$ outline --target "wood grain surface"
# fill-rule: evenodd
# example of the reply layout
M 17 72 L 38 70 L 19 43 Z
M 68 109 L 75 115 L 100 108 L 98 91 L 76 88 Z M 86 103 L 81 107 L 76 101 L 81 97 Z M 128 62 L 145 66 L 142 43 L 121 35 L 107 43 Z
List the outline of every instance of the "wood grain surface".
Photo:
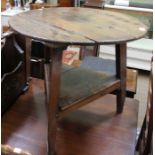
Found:
M 119 13 L 102 10 L 96 9 L 85 8 L 71 7 L 61 7 L 59 8 L 48 8 L 40 10 L 35 10 L 19 14 L 11 18 L 9 22 L 11 28 L 20 33 L 24 35 L 29 37 L 54 43 L 75 44 L 85 44 L 91 45 L 95 43 L 98 44 L 103 44 L 116 43 L 125 42 L 143 37 L 147 31 L 147 27 L 142 23 L 136 19 L 132 17 Z

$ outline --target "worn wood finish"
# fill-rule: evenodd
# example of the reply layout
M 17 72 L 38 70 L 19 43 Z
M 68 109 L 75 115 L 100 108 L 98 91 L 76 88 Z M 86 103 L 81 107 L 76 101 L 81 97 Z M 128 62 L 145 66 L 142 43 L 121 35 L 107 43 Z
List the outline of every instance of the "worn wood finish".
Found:
M 30 75 L 30 65 L 31 53 L 31 49 L 32 45 L 31 47 L 32 43 L 32 39 L 31 38 L 27 38 L 25 39 L 26 43 L 26 49 L 25 50 L 27 51 L 24 52 L 25 56 L 25 61 L 26 65 L 25 66 L 26 76 L 26 80 L 29 81 Z
M 65 65 L 61 68 L 61 79 L 60 94 L 59 99 L 58 106 L 61 111 L 68 109 L 70 109 L 70 107 L 76 107 L 75 104 L 77 104 L 84 105 L 81 103 L 88 103 L 93 100 L 103 95 L 111 92 L 117 89 L 119 89 L 120 85 L 120 80 L 115 77 L 115 75 L 111 75 L 104 73 L 100 73 L 100 72 L 85 68 L 81 67 L 73 67 Z M 51 77 L 48 75 L 49 69 L 48 65 L 45 65 L 45 75 L 45 79 L 49 79 Z M 48 90 L 45 92 L 49 92 L 48 84 L 51 81 L 47 82 L 46 83 L 46 87 Z M 77 91 L 77 90 L 81 90 L 82 91 Z
M 89 55 L 87 54 L 93 52 L 92 53 L 93 56 L 98 56 L 99 54 L 99 47 L 100 49 L 99 45 L 95 45 L 91 47 L 92 49 L 91 48 L 92 51 L 90 52 L 90 47 L 88 46 L 81 46 L 80 51 L 80 59 L 82 59 L 85 57 L 83 56 Z M 83 7 L 93 8 L 98 9 L 103 9 L 104 7 L 105 1 L 103 0 L 86 0 L 83 5 Z
M 105 89 L 97 93 L 93 94 L 93 95 L 82 100 L 78 102 L 74 102 L 76 103 L 70 105 L 63 108 L 61 108 L 61 110 L 58 116 L 60 118 L 64 117 L 64 116 L 70 112 L 75 110 L 95 100 L 101 97 L 102 97 L 102 96 L 107 94 L 113 90 L 116 90 L 120 85 L 119 81 L 115 81 L 115 82 L 112 83 L 112 82 L 108 85 L 107 86 Z
M 89 103 L 94 100 L 99 98 L 104 95 L 109 93 L 117 89 L 119 89 L 120 85 L 120 80 L 116 78 L 113 76 L 110 77 L 107 73 L 107 77 L 105 80 L 104 78 L 101 84 L 100 82 L 97 90 L 95 87 L 90 86 L 85 86 L 84 84 L 80 86 L 80 83 L 78 86 L 81 91 L 75 91 L 77 90 L 72 88 L 75 88 L 74 85 L 78 85 L 73 82 L 76 80 L 71 80 L 75 78 L 77 80 L 75 81 L 81 80 L 80 78 L 76 77 L 70 77 L 65 75 L 67 75 L 66 73 L 74 71 L 74 67 L 63 66 L 61 69 L 61 78 L 60 95 L 57 107 L 59 107 L 59 112 L 57 115 L 59 118 L 72 111 L 84 105 Z M 49 65 L 47 64 L 45 64 L 45 81 L 46 79 L 45 86 L 46 98 L 48 101 L 49 95 L 49 85 L 50 81 L 48 79 L 50 78 L 49 73 Z M 82 81 L 87 83 L 87 80 L 83 79 L 85 81 Z M 101 79 L 95 79 L 99 81 Z M 81 97 L 81 92 L 83 92 L 82 95 Z M 81 74 L 82 72 L 82 67 L 81 69 Z M 70 83 L 71 81 L 72 85 L 68 83 Z M 89 94 L 90 92 L 88 91 L 91 91 L 91 94 Z M 87 71 L 86 74 L 88 74 Z M 102 74 L 99 75 L 102 76 Z M 70 82 L 68 81 L 69 79 L 70 81 Z M 68 94 L 68 96 L 65 95 Z M 67 81 L 65 80 L 68 79 Z M 66 89 L 63 88 L 65 87 Z M 87 87 L 89 88 L 84 88 Z M 67 92 L 69 91 L 70 93 Z
M 81 46 L 80 49 L 80 55 L 79 56 L 80 60 L 84 59 L 85 56 L 89 56 L 90 55 L 95 56 L 99 56 L 99 52 L 100 46 L 99 45 L 95 45 L 93 46 Z
M 49 92 L 49 102 L 47 97 L 48 107 L 47 105 L 48 115 L 48 154 L 53 154 L 55 150 L 56 134 L 56 128 L 57 124 L 56 117 L 58 110 L 58 104 L 60 92 L 59 93 L 60 79 L 60 72 L 62 52 L 60 47 L 64 47 L 64 45 L 74 44 L 87 45 L 93 45 L 108 44 L 112 43 L 116 44 L 116 51 L 117 65 L 116 69 L 117 73 L 116 81 L 114 81 L 114 83 L 104 87 L 99 94 L 100 95 L 104 95 L 114 90 L 115 89 L 119 89 L 118 93 L 117 102 L 117 111 L 118 113 L 122 112 L 125 99 L 126 63 L 126 42 L 137 39 L 141 37 L 146 33 L 147 29 L 145 25 L 131 17 L 122 14 L 106 11 L 94 9 L 82 8 L 53 8 L 49 9 L 35 10 L 28 12 L 20 14 L 11 18 L 9 22 L 11 27 L 16 31 L 28 37 L 37 39 L 38 40 L 45 41 L 47 46 L 50 48 L 49 52 L 51 55 L 50 63 L 51 63 L 49 71 L 51 75 L 45 80 L 49 79 L 49 86 L 45 87 L 49 89 L 47 96 Z M 75 108 L 73 106 L 69 109 L 73 110 L 76 108 L 99 97 L 97 93 L 94 91 L 97 95 L 89 98 L 85 98 L 85 102 L 81 103 L 79 101 L 79 105 L 75 104 Z M 117 81 L 117 78 L 121 79 Z M 29 59 L 28 55 L 26 58 Z M 119 86 L 121 81 L 121 86 Z M 30 47 L 28 43 L 28 47 Z
M 126 44 L 116 44 L 116 49 L 115 53 L 116 57 L 116 77 L 118 77 L 120 79 L 121 83 L 120 89 L 117 92 L 117 112 L 120 113 L 123 111 L 123 107 L 126 95 L 126 52 L 127 54 L 126 48 L 127 50 Z
M 50 66 L 50 75 L 48 79 L 49 79 L 49 101 L 47 101 L 48 105 L 47 107 L 48 113 L 48 155 L 54 155 L 55 151 L 56 134 L 57 124 L 56 116 L 58 113 L 58 104 L 60 93 L 60 78 L 61 68 L 62 52 L 65 48 L 66 50 L 66 46 L 60 46 L 50 53 L 51 54 L 50 61 L 51 59 Z
M 137 102 L 133 99 L 126 99 L 124 107 L 124 112 L 116 116 L 115 110 L 116 100 L 114 95 L 107 95 L 99 99 L 82 108 L 81 108 L 76 111 L 71 113 L 59 121 L 58 122 L 57 132 L 56 149 L 57 155 L 68 155 L 72 154 L 77 155 L 112 155 L 116 153 L 120 155 L 130 155 L 134 154 L 134 148 L 135 146 L 137 118 L 138 109 Z M 27 93 L 23 94 L 11 108 L 5 114 L 2 118 L 1 129 L 1 140 L 2 144 L 6 144 L 12 147 L 17 147 L 27 151 L 33 155 L 46 155 L 47 129 L 47 114 L 45 102 L 44 91 L 44 83 L 42 80 L 32 79 L 30 82 L 30 87 Z
M 150 8 L 150 11 L 140 10 L 137 11 L 137 10 L 130 9 L 132 10 L 124 9 L 113 8 L 115 7 L 112 8 L 106 7 L 103 9 L 110 11 L 122 13 L 127 14 L 132 16 L 136 16 L 134 17 L 139 16 L 140 17 L 141 16 L 145 18 L 150 19 L 150 17 L 153 17 L 153 10 L 152 12 Z M 149 29 L 146 35 L 150 36 L 149 37 L 149 38 L 153 38 L 153 30 L 151 30 Z M 147 26 L 148 24 L 150 28 L 150 25 L 152 23 L 153 22 L 150 22 L 150 24 L 148 23 Z
M 89 44 L 93 45 L 95 43 L 99 44 L 108 43 L 106 44 L 112 43 L 125 42 L 130 40 L 134 40 L 142 37 L 147 31 L 147 27 L 136 19 L 129 16 L 118 13 L 97 9 L 83 8 L 65 8 L 62 7 L 58 8 L 51 8 L 39 10 L 35 10 L 16 15 L 10 19 L 9 23 L 12 28 L 16 31 L 26 36 L 49 42 L 59 43 L 72 44 L 77 44 L 84 45 Z M 26 25 L 25 23 L 26 20 Z
M 115 61 L 109 59 L 105 59 L 96 57 L 89 56 L 87 57 L 81 61 L 82 60 L 74 61 L 76 62 L 75 67 L 79 67 L 79 66 L 87 68 L 91 68 L 96 70 L 102 72 L 112 75 L 115 75 L 116 73 L 115 65 Z M 126 69 L 127 74 L 126 81 L 126 93 L 127 97 L 131 97 L 133 98 L 136 93 L 137 87 L 137 82 L 138 70 L 132 69 L 128 69 L 130 68 Z M 74 63 L 73 64 L 74 66 Z

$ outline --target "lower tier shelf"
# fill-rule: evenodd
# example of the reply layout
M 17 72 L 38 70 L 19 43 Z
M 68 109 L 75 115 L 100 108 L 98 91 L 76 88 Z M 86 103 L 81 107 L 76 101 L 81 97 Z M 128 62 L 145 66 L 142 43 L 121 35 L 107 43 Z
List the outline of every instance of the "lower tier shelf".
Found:
M 79 107 L 92 101 L 108 93 L 112 92 L 120 87 L 120 80 L 114 75 L 107 72 L 103 72 L 99 71 L 89 68 L 81 66 L 77 67 L 69 66 L 65 65 L 62 70 L 61 81 L 60 95 L 59 104 L 59 110 L 62 111 L 74 108 L 75 107 Z M 46 79 L 49 79 L 48 70 L 49 70 L 49 66 L 47 63 L 45 66 L 45 73 Z M 48 89 L 48 83 L 46 83 L 46 88 Z M 47 97 L 49 91 L 47 90 Z

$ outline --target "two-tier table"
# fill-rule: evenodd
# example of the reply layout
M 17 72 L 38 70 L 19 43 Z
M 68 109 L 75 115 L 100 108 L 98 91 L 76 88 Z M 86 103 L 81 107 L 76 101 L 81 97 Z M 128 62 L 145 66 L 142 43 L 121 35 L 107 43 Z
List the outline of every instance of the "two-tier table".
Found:
M 117 91 L 117 111 L 118 113 L 122 112 L 125 99 L 126 79 L 126 42 L 138 39 L 144 36 L 147 31 L 147 27 L 142 23 L 132 17 L 118 13 L 108 11 L 85 8 L 62 8 L 54 8 L 35 10 L 19 14 L 11 18 L 9 22 L 10 25 L 13 30 L 23 35 L 27 38 L 26 47 L 26 61 L 29 65 L 31 39 L 36 39 L 43 42 L 46 47 L 46 53 L 50 54 L 49 65 L 46 65 L 45 70 L 45 76 L 48 116 L 48 150 L 49 154 L 53 154 L 55 147 L 57 117 L 61 117 L 68 112 L 88 103 L 110 92 Z M 88 45 L 86 46 L 102 45 L 103 44 L 115 44 L 116 50 L 116 75 L 108 75 L 105 73 L 88 68 L 65 66 L 62 65 L 62 51 L 69 45 Z M 29 66 L 27 66 L 27 76 L 29 73 Z

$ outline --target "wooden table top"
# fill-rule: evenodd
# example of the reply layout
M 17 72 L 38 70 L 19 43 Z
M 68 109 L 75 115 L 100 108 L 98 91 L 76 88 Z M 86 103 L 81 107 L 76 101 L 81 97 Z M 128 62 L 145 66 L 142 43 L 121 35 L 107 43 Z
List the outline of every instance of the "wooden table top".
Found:
M 24 13 L 19 14 L 11 18 L 9 22 L 11 28 L 20 33 L 26 36 L 47 42 L 58 43 L 70 44 L 93 45 L 94 43 L 99 44 L 107 44 L 125 42 L 133 40 L 138 39 L 144 36 L 148 28 L 142 23 L 136 19 L 132 17 L 119 13 L 108 11 L 97 9 L 84 8 L 72 7 L 58 7 L 56 8 L 50 8 L 46 9 L 29 11 Z

